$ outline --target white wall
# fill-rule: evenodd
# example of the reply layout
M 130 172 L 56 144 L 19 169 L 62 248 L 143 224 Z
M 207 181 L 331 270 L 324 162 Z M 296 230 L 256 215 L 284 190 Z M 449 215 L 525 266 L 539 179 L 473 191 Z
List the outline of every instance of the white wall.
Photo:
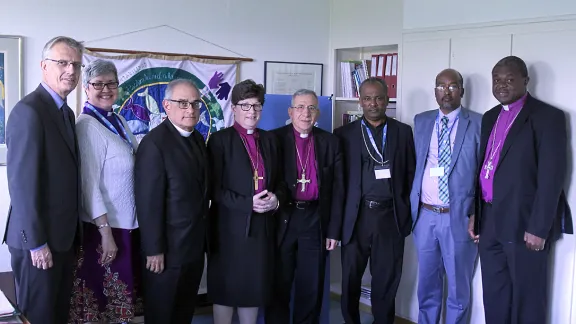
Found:
M 251 78 L 258 82 L 264 82 L 264 60 L 328 63 L 329 15 L 329 0 L 262 1 L 258 0 L 224 0 L 202 1 L 164 0 L 161 6 L 134 0 L 115 1 L 113 6 L 98 2 L 23 0 L 12 2 L 0 10 L 0 34 L 25 36 L 24 49 L 24 94 L 36 89 L 41 77 L 39 65 L 41 52 L 46 41 L 55 36 L 63 34 L 87 42 L 87 46 L 97 47 L 211 55 L 234 56 L 238 55 L 167 28 L 156 29 L 100 41 L 95 40 L 161 25 L 169 25 L 256 60 L 241 64 L 240 71 L 241 78 Z M 0 234 L 3 234 L 9 202 L 5 167 L 0 167 Z M 1 245 L 0 250 L 0 272 L 10 270 L 10 260 L 6 245 Z M 75 96 L 71 93 L 69 101 L 71 108 L 75 103 Z
M 401 120 L 411 124 L 414 114 L 427 110 L 437 108 L 432 87 L 436 74 L 444 68 L 450 67 L 458 69 L 464 75 L 466 91 L 464 103 L 468 108 L 483 113 L 498 103 L 491 95 L 491 69 L 498 60 L 507 55 L 516 55 L 524 59 L 528 65 L 531 78 L 529 89 L 533 95 L 564 110 L 568 119 L 568 125 L 557 125 L 569 128 L 569 174 L 566 180 L 566 186 L 569 203 L 576 216 L 576 196 L 574 187 L 576 162 L 572 156 L 576 146 L 576 133 L 571 129 L 576 123 L 576 104 L 572 95 L 575 84 L 576 67 L 573 63 L 573 53 L 576 49 L 572 40 L 576 38 L 576 16 L 573 20 L 489 26 L 468 29 L 460 28 L 436 32 L 404 32 L 402 62 L 403 63 Z M 574 272 L 574 253 L 576 249 L 576 236 L 568 235 L 555 244 L 550 262 L 549 323 L 555 324 L 576 323 L 576 318 L 572 314 L 574 302 L 572 296 L 575 289 Z M 403 277 L 398 295 L 397 313 L 412 320 L 417 320 L 418 306 L 416 297 L 418 264 L 411 236 L 406 247 Z M 479 262 L 473 284 L 472 324 L 484 323 L 481 278 L 481 266 Z
M 572 0 L 552 0 L 548 1 L 534 0 L 487 0 L 483 1 L 471 0 L 464 0 L 456 2 L 448 0 L 438 0 L 434 1 L 424 0 L 404 0 L 404 14 L 403 25 L 404 29 L 425 28 L 444 26 L 450 26 L 501 21 L 505 22 L 512 20 L 569 15 L 576 14 L 576 1 Z

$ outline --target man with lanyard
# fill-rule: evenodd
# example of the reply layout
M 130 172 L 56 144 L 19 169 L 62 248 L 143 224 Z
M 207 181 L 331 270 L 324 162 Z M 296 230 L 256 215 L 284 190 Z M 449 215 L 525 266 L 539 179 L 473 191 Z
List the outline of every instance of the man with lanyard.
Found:
M 460 72 L 447 68 L 436 76 L 435 95 L 439 108 L 416 115 L 414 121 L 416 156 L 416 173 L 412 190 L 411 199 L 414 238 L 419 260 L 418 287 L 419 314 L 418 324 L 439 324 L 442 309 L 444 286 L 444 273 L 447 277 L 447 285 L 446 324 L 467 324 L 470 307 L 471 285 L 478 248 L 468 235 L 469 216 L 474 214 L 474 195 L 476 180 L 475 174 L 478 167 L 477 153 L 479 148 L 480 127 L 482 116 L 461 106 L 461 100 L 464 94 L 464 83 Z
M 369 259 L 372 274 L 371 295 L 372 312 L 376 323 L 393 323 L 395 316 L 395 297 L 401 277 L 405 238 L 411 231 L 410 203 L 409 198 L 415 171 L 415 156 L 412 130 L 409 126 L 386 116 L 386 108 L 388 103 L 387 86 L 383 79 L 369 78 L 360 85 L 360 104 L 364 114 L 363 118 L 335 130 L 335 134 L 340 137 L 344 149 L 346 195 L 342 239 L 342 313 L 346 323 L 359 324 L 359 302 L 361 291 L 362 278 Z
M 279 254 L 277 261 L 277 284 L 274 304 L 266 311 L 267 323 L 278 324 L 290 324 L 289 302 L 293 285 L 295 286 L 293 323 L 318 323 L 321 309 L 324 284 L 325 264 L 327 253 L 335 248 L 341 234 L 342 216 L 344 199 L 343 160 L 339 140 L 335 135 L 313 126 L 319 117 L 318 98 L 314 91 L 303 89 L 297 91 L 292 97 L 292 105 L 288 110 L 292 123 L 273 131 L 278 137 L 284 156 L 284 170 L 285 180 L 290 190 L 291 201 L 278 218 L 278 232 Z
M 500 60 L 492 69 L 493 95 L 501 103 L 491 109 L 483 116 L 481 129 L 480 156 L 482 164 L 477 175 L 479 184 L 477 195 L 479 209 L 475 214 L 478 218 L 472 237 L 479 240 L 479 252 L 482 268 L 483 297 L 486 323 L 507 323 L 538 324 L 547 322 L 548 260 L 551 244 L 564 233 L 573 233 L 570 211 L 563 188 L 567 175 L 567 134 L 565 113 L 559 109 L 537 99 L 527 92 L 529 79 L 527 66 L 523 60 L 515 56 L 509 56 Z

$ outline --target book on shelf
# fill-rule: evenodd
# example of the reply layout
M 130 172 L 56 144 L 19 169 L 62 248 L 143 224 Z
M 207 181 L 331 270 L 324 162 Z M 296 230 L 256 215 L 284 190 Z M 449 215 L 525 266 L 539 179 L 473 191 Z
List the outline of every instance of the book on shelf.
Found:
M 356 60 L 346 60 L 340 62 L 341 91 L 344 98 L 358 98 L 360 84 L 369 77 L 377 77 L 385 80 L 387 84 L 389 96 L 395 100 L 397 93 L 396 87 L 397 79 L 398 57 L 398 53 L 390 53 L 386 54 L 373 54 L 370 59 Z
M 346 113 L 342 114 L 342 126 L 353 122 L 359 119 L 363 116 L 363 113 L 360 111 L 347 111 Z

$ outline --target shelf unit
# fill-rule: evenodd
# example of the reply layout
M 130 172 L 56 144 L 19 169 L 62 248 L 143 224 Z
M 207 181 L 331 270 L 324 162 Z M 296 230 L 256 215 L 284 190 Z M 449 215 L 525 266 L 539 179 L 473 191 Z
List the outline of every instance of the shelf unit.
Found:
M 333 129 L 342 126 L 342 114 L 351 111 L 357 111 L 360 109 L 359 102 L 359 98 L 355 97 L 345 97 L 342 84 L 342 71 L 341 62 L 346 61 L 371 60 L 373 54 L 385 54 L 398 53 L 399 46 L 396 43 L 391 45 L 387 45 L 349 48 L 340 48 L 334 49 L 333 58 L 334 74 L 333 87 L 334 91 L 332 103 L 333 103 Z M 387 115 L 393 118 L 396 118 L 396 98 L 390 98 L 390 102 L 387 108 Z

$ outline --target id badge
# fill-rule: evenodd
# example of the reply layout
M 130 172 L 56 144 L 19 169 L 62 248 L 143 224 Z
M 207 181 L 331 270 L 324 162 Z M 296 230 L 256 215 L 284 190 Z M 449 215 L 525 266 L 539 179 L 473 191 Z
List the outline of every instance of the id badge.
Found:
M 444 176 L 444 167 L 435 167 L 430 169 L 430 177 L 440 177 Z
M 375 178 L 378 179 L 387 179 L 391 178 L 391 174 L 389 165 L 379 165 L 375 166 Z

